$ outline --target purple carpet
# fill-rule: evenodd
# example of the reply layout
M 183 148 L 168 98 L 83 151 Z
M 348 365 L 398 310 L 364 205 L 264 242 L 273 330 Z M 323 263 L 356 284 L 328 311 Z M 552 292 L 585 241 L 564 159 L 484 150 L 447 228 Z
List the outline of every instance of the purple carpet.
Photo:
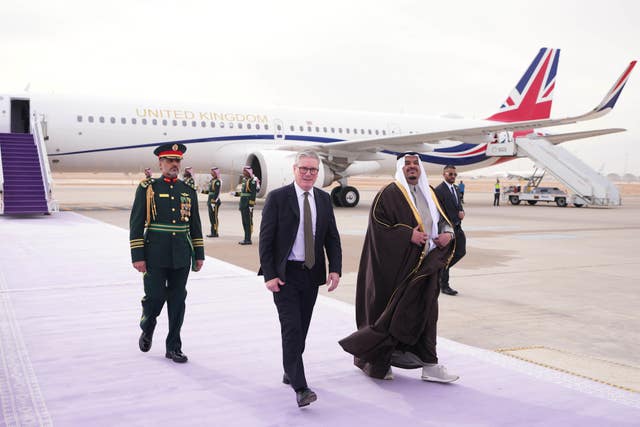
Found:
M 318 300 L 307 343 L 305 359 L 308 382 L 318 395 L 318 401 L 305 409 L 298 409 L 293 391 L 279 382 L 282 376 L 279 325 L 271 297 L 255 273 L 208 257 L 202 272 L 192 274 L 188 285 L 187 311 L 182 335 L 183 349 L 191 360 L 183 366 L 164 358 L 164 340 L 167 330 L 165 310 L 161 316 L 150 353 L 138 351 L 141 277 L 130 265 L 128 231 L 68 212 L 46 217 L 18 218 L 0 217 L 0 237 L 5 248 L 0 255 L 0 426 L 45 425 L 69 426 L 134 425 L 286 426 L 394 426 L 417 425 L 446 426 L 640 426 L 640 395 L 533 365 L 499 354 L 440 339 L 438 348 L 441 361 L 462 379 L 449 385 L 422 382 L 417 371 L 394 369 L 395 381 L 371 380 L 352 365 L 350 356 L 342 351 L 336 341 L 354 331 L 353 307 L 321 296 Z

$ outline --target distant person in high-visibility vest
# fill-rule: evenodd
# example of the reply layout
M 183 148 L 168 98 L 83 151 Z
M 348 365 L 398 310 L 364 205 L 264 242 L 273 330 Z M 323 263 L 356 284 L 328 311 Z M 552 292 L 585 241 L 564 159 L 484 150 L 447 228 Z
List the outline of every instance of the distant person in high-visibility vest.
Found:
M 501 190 L 499 179 L 497 177 L 494 187 L 494 197 L 493 206 L 499 206 L 499 202 Z

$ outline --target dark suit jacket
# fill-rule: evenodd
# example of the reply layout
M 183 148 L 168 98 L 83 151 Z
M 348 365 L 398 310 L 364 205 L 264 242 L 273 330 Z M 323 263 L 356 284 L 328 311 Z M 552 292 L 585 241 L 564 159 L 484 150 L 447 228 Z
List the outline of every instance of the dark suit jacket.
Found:
M 460 201 L 460 194 L 458 188 L 454 185 L 457 197 L 457 202 L 447 185 L 444 181 L 435 188 L 436 195 L 448 218 L 450 219 L 454 226 L 459 227 L 461 226 L 461 221 L 458 216 L 459 211 L 464 211 L 464 210 Z
M 294 244 L 300 220 L 300 213 L 295 188 L 293 183 L 270 192 L 265 203 L 262 213 L 259 241 L 260 270 L 257 274 L 264 275 L 265 282 L 277 277 L 286 282 L 286 269 L 287 259 Z M 313 192 L 316 205 L 315 264 L 311 271 L 312 280 L 314 284 L 320 285 L 325 283 L 327 277 L 325 261 L 325 250 L 329 261 L 329 271 L 341 274 L 342 253 L 340 239 L 329 194 L 314 187 Z

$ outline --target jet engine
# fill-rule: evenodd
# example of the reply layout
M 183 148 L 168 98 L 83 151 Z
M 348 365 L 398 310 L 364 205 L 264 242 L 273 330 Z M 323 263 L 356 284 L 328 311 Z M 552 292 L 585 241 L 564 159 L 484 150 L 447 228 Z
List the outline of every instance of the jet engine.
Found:
M 267 195 L 269 191 L 276 189 L 293 182 L 294 178 L 293 166 L 297 152 L 276 150 L 265 150 L 251 153 L 247 159 L 247 164 L 251 166 L 255 175 L 261 180 L 261 187 L 257 195 L 259 197 L 263 197 Z M 320 162 L 318 175 L 315 186 L 320 187 L 325 187 L 331 184 L 336 178 L 334 174 L 329 167 L 321 161 Z

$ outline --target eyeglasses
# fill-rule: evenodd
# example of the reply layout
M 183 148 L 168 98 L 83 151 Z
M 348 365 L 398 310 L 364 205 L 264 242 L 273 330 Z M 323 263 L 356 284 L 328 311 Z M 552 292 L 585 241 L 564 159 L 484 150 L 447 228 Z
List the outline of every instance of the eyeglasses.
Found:
M 301 174 L 305 175 L 305 174 L 309 173 L 312 175 L 316 175 L 319 171 L 319 169 L 317 168 L 299 167 L 297 167 Z
M 457 173 L 453 172 L 448 172 L 450 173 L 445 174 L 449 176 L 455 176 L 453 177 L 457 176 Z

